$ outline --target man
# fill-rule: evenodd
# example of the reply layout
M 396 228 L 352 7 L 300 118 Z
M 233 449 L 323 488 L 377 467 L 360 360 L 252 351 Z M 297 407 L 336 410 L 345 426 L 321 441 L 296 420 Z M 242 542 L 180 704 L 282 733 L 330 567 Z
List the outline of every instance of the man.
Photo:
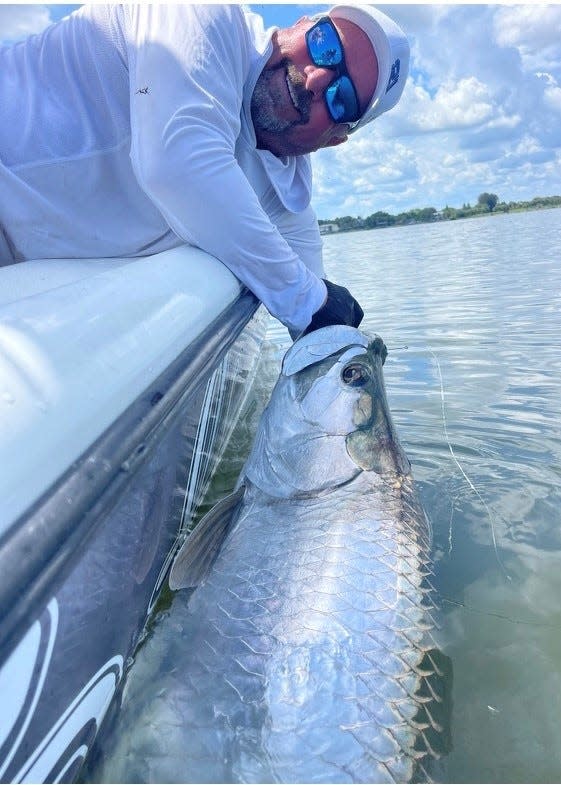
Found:
M 347 290 L 323 279 L 320 233 L 311 207 L 310 151 L 344 142 L 350 133 L 392 107 L 401 95 L 408 70 L 409 48 L 402 31 L 382 13 L 366 6 L 336 6 L 321 20 L 303 17 L 290 28 L 264 30 L 261 18 L 239 6 L 139 5 L 84 7 L 39 35 L 0 51 L 0 232 L 8 262 L 37 258 L 144 256 L 187 242 L 218 257 L 294 335 L 329 323 L 359 324 L 363 311 Z

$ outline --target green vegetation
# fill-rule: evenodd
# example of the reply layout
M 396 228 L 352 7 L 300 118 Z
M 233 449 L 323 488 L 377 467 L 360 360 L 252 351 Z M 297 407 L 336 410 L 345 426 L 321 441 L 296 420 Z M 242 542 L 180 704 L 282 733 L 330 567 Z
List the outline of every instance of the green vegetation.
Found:
M 480 194 L 478 198 L 478 205 L 483 207 L 487 207 L 488 211 L 491 213 L 496 206 L 499 200 L 497 195 L 495 194 L 485 192 Z
M 500 213 L 541 209 L 561 206 L 561 196 L 538 197 L 526 202 L 501 202 L 496 194 L 485 192 L 479 195 L 476 206 L 465 204 L 460 208 L 446 207 L 438 212 L 434 207 L 417 208 L 395 215 L 379 211 L 365 218 L 346 216 L 328 220 L 319 220 L 320 227 L 325 224 L 325 233 L 332 231 L 349 231 L 361 229 L 371 229 L 375 228 L 450 220 Z

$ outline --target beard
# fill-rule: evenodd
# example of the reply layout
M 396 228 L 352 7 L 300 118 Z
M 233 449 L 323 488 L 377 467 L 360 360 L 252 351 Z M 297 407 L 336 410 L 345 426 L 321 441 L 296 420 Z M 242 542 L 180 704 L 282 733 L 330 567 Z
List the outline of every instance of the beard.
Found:
M 256 132 L 264 132 L 280 134 L 297 125 L 305 124 L 309 118 L 309 110 L 312 98 L 309 92 L 305 88 L 303 79 L 297 68 L 285 60 L 275 65 L 262 71 L 257 81 L 251 100 L 251 115 Z M 282 69 L 286 71 L 286 77 L 290 82 L 292 89 L 291 94 L 296 97 L 296 108 L 300 113 L 300 119 L 294 120 L 286 120 L 278 115 L 277 106 L 281 106 L 286 99 L 285 91 L 278 88 L 278 84 L 274 79 L 276 72 Z

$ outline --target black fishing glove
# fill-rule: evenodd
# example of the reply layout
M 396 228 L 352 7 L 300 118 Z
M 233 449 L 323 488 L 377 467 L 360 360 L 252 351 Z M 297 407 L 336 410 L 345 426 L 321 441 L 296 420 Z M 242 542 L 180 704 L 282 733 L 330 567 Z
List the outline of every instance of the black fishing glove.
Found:
M 319 310 L 315 312 L 310 323 L 302 333 L 304 335 L 322 327 L 339 324 L 358 327 L 364 315 L 362 308 L 356 300 L 346 288 L 323 279 L 327 289 L 327 300 Z

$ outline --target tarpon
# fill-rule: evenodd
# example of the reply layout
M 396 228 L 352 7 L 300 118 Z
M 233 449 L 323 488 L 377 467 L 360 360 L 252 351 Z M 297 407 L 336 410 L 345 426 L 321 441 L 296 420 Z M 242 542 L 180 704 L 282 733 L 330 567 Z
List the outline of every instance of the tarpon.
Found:
M 380 337 L 371 340 L 353 327 L 327 327 L 301 338 L 285 353 L 280 376 L 259 425 L 255 441 L 234 493 L 209 512 L 179 552 L 170 575 L 171 588 L 197 587 L 194 592 L 178 591 L 169 609 L 161 613 L 130 671 L 120 712 L 103 749 L 103 761 L 93 773 L 95 782 L 402 782 L 427 778 L 426 767 L 442 736 L 439 677 L 431 635 L 430 526 L 415 493 L 408 460 L 398 440 L 387 403 L 382 367 L 388 351 Z

